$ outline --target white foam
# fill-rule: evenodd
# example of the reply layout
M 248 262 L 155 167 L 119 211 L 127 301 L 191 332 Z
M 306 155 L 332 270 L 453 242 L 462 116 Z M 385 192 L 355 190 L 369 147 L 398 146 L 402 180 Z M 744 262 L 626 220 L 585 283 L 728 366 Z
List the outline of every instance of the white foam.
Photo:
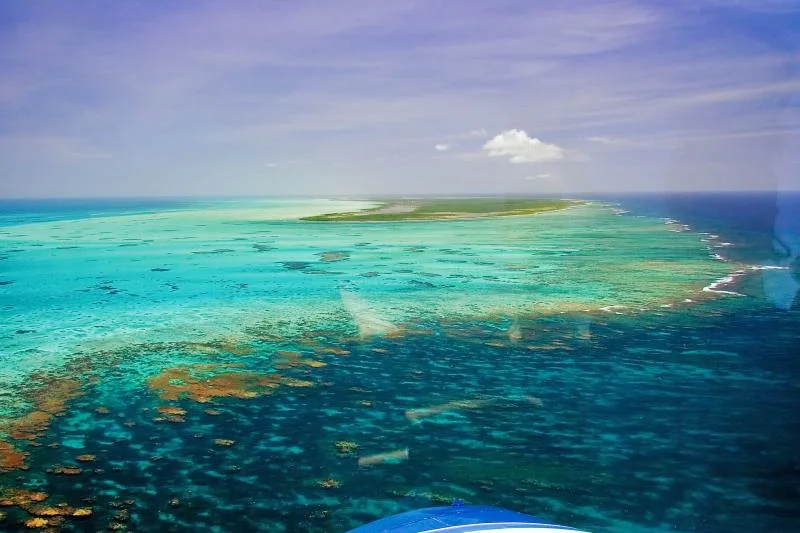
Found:
M 759 270 L 786 270 L 790 268 L 787 266 L 765 265 L 755 265 L 753 266 L 749 266 L 750 270 L 758 271 Z
M 732 291 L 722 290 L 721 291 L 720 287 L 724 287 L 734 282 L 741 274 L 731 274 L 733 275 L 726 276 L 715 281 L 702 289 L 704 292 L 708 292 L 720 294 L 725 294 L 739 296 L 743 296 L 743 294 Z

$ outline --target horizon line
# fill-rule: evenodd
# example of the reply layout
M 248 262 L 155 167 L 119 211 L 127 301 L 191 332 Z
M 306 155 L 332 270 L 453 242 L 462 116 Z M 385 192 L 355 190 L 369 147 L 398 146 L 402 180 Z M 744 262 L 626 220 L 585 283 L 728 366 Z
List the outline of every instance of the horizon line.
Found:
M 526 198 L 559 196 L 564 197 L 570 197 L 578 195 L 605 195 L 658 194 L 662 195 L 695 194 L 738 194 L 769 193 L 800 193 L 800 189 L 734 189 L 671 190 L 667 191 L 647 190 L 597 191 L 522 193 L 477 192 L 461 193 L 409 193 L 341 194 L 332 195 L 316 194 L 281 194 L 277 195 L 257 194 L 209 194 L 187 195 L 109 195 L 87 196 L 18 196 L 0 197 L 0 202 L 9 201 L 44 200 L 161 200 L 248 199 L 265 199 L 269 198 L 278 199 L 339 199 L 362 200 L 408 197 L 431 198 L 456 197 L 470 198 L 491 197 L 521 197 Z

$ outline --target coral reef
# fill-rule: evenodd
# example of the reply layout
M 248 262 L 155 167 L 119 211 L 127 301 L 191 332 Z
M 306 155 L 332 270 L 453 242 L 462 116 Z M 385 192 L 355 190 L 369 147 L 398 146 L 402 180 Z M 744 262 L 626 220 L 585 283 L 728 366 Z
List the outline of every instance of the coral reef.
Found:
M 49 523 L 47 519 L 37 517 L 36 518 L 32 518 L 25 521 L 24 524 L 27 528 L 34 529 L 48 527 Z
M 352 455 L 356 453 L 359 447 L 359 445 L 354 442 L 348 441 L 337 441 L 334 445 L 340 455 Z
M 350 355 L 350 351 L 349 350 L 333 347 L 327 347 L 316 350 L 319 353 L 326 354 L 330 354 L 343 356 Z
M 56 475 L 62 475 L 71 476 L 78 475 L 82 473 L 82 469 L 74 466 L 58 465 L 54 465 L 46 470 L 46 472 Z
M 310 387 L 314 385 L 313 381 L 303 380 L 289 377 L 285 377 L 281 379 L 280 383 L 289 387 L 297 388 Z
M 313 368 L 320 368 L 328 365 L 325 362 L 312 359 L 304 358 L 300 352 L 292 351 L 277 351 L 273 360 L 273 365 L 275 369 L 280 370 L 302 366 L 305 366 Z
M 277 378 L 244 371 L 221 371 L 234 365 L 210 365 L 204 364 L 170 368 L 164 370 L 160 373 L 148 379 L 147 384 L 150 389 L 158 392 L 159 396 L 162 400 L 175 401 L 185 397 L 199 403 L 207 403 L 215 398 L 230 397 L 241 399 L 251 399 L 269 393 Z
M 179 407 L 173 406 L 161 406 L 157 408 L 158 412 L 162 414 L 176 416 L 185 416 L 188 412 L 184 409 Z
M 334 478 L 326 478 L 321 480 L 317 481 L 317 486 L 324 489 L 336 489 L 342 486 L 342 482 Z
M 344 260 L 349 259 L 351 253 L 343 251 L 327 251 L 325 252 L 321 252 L 315 255 L 320 256 L 320 261 L 325 262 L 335 262 Z
M 48 429 L 53 417 L 63 414 L 66 409 L 67 402 L 79 395 L 80 383 L 76 380 L 64 378 L 47 378 L 34 378 L 35 386 L 25 392 L 25 398 L 34 406 L 32 410 L 21 416 L 0 421 L 0 432 L 6 433 L 11 439 L 31 441 L 33 445 Z M 25 463 L 27 452 L 20 451 L 14 445 L 0 440 L 0 472 L 26 468 Z
M 0 490 L 0 506 L 4 507 L 19 506 L 23 506 L 35 503 L 39 503 L 44 501 L 49 497 L 46 493 L 38 491 L 28 491 L 23 489 L 5 488 Z
M 0 441 L 0 472 L 6 472 L 12 470 L 22 469 L 26 468 L 25 460 L 28 454 L 25 452 L 20 451 L 11 444 L 4 441 Z

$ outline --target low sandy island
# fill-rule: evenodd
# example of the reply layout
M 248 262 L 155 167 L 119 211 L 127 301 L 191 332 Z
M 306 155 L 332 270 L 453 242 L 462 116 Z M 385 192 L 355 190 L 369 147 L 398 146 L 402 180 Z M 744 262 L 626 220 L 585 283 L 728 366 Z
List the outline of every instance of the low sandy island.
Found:
M 529 215 L 562 209 L 583 203 L 577 200 L 530 198 L 510 198 L 483 197 L 479 198 L 434 198 L 402 199 L 385 201 L 378 207 L 362 211 L 330 213 L 306 217 L 301 220 L 309 221 L 392 221 L 415 220 L 454 219 L 485 217 Z

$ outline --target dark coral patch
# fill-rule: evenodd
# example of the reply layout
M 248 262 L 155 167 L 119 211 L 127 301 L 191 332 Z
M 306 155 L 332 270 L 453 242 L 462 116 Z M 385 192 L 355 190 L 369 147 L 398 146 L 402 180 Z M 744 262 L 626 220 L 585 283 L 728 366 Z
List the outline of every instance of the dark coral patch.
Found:
M 346 260 L 350 258 L 350 253 L 345 251 L 327 251 L 314 254 L 320 256 L 320 261 L 325 262 L 334 262 Z
M 200 255 L 219 254 L 234 252 L 236 250 L 225 248 L 219 248 L 221 249 L 216 249 L 208 251 L 194 251 L 191 253 Z
M 289 270 L 302 270 L 308 268 L 311 264 L 307 262 L 293 261 L 288 261 L 286 262 L 282 262 L 283 267 Z

